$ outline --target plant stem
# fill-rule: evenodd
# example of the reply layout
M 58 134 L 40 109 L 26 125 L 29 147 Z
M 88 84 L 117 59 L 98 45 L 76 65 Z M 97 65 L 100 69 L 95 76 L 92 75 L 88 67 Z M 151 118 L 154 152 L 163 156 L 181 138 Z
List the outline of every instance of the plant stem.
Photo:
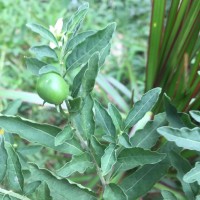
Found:
M 10 191 L 0 188 L 0 193 L 2 193 L 6 195 L 6 194 L 10 196 L 14 197 L 21 200 L 32 200 L 28 198 L 19 194 L 12 191 Z

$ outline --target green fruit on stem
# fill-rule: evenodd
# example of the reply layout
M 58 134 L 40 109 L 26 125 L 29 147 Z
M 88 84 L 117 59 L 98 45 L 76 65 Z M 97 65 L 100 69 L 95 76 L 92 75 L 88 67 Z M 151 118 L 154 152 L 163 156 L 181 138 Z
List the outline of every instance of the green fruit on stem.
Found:
M 36 90 L 39 95 L 44 101 L 52 104 L 59 105 L 66 99 L 69 93 L 69 86 L 63 78 L 58 74 L 53 72 L 49 72 L 40 76 L 37 82 Z

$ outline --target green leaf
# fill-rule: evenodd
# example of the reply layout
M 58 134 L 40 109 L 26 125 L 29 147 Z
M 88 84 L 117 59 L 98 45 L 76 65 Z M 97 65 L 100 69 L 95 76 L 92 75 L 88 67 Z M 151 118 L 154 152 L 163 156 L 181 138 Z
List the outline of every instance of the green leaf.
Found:
M 161 193 L 163 197 L 163 200 L 177 200 L 176 196 L 171 192 L 170 191 L 162 190 Z
M 116 162 L 117 161 L 116 154 L 115 145 L 111 144 L 105 149 L 104 154 L 101 158 L 101 165 L 102 175 L 104 176 L 108 174 L 112 169 L 112 168 Z
M 130 111 L 128 114 L 127 118 L 125 120 L 125 129 L 127 129 L 131 127 L 137 123 L 145 114 L 153 108 L 157 101 L 161 92 L 161 88 L 154 88 L 143 95 L 140 101 L 136 102 L 134 106 Z
M 189 112 L 192 118 L 196 121 L 200 123 L 200 111 L 197 111 L 193 110 Z
M 64 177 L 68 177 L 69 176 L 75 172 L 77 172 L 81 173 L 81 174 L 85 172 L 87 168 L 91 168 L 93 167 L 93 163 L 92 163 L 88 154 L 86 153 L 81 154 L 76 156 L 73 156 L 71 161 L 67 163 L 61 168 L 58 170 L 57 171 L 57 175 L 64 178 Z
M 171 164 L 177 171 L 177 177 L 179 181 L 180 181 L 184 192 L 188 199 L 193 200 L 194 200 L 198 190 L 198 185 L 196 184 L 189 184 L 184 181 L 183 182 L 183 177 L 187 171 L 188 172 L 191 168 L 191 166 L 189 162 L 183 157 L 174 151 L 172 151 L 171 153 L 170 151 L 169 157 Z
M 94 53 L 96 54 L 93 54 L 89 61 L 88 66 L 88 68 L 86 70 L 82 80 L 82 91 L 84 95 L 86 95 L 90 93 L 92 91 L 95 84 L 95 80 L 97 76 L 99 68 L 98 64 L 99 60 L 99 53 Z
M 116 130 L 112 120 L 110 116 L 107 112 L 105 108 L 103 108 L 103 106 L 97 101 L 95 101 L 95 111 L 96 117 L 98 121 L 97 121 L 101 126 L 104 129 L 105 133 L 111 136 L 115 137 L 116 133 Z
M 78 154 L 82 153 L 82 151 L 79 143 L 73 139 L 65 142 L 64 144 L 57 146 L 54 145 L 55 138 L 57 135 L 61 130 L 59 128 L 45 124 L 39 124 L 26 120 L 23 119 L 19 117 L 8 116 L 0 115 L 0 121 L 1 127 L 5 129 L 5 131 L 12 133 L 18 134 L 21 137 L 33 143 L 37 143 L 43 146 L 49 147 L 55 150 L 65 153 L 69 153 L 77 155 Z
M 45 57 L 52 58 L 56 60 L 57 62 L 58 58 L 58 57 L 55 51 L 48 46 L 46 45 L 42 45 L 40 46 L 34 46 L 30 48 L 30 51 L 39 59 L 41 59 Z
M 94 136 L 95 126 L 94 115 L 93 110 L 94 102 L 91 95 L 87 95 L 84 100 L 83 106 L 81 112 L 81 123 L 84 135 L 85 135 L 87 139 L 90 139 L 93 134 Z
M 54 72 L 60 75 L 60 73 L 59 68 L 56 67 L 52 65 L 46 65 L 42 67 L 39 69 L 39 75 L 46 74 L 44 73 Z
M 111 143 L 115 144 L 116 142 L 116 138 L 110 135 L 103 135 L 102 138 L 104 140 L 110 143 Z
M 200 151 L 200 128 L 196 127 L 198 128 L 191 129 L 184 127 L 180 129 L 169 127 L 162 127 L 157 129 L 157 131 L 162 135 L 169 141 L 171 141 L 175 142 L 177 146 L 192 150 Z
M 32 197 L 31 195 L 32 199 L 47 200 L 47 199 L 49 200 L 53 200 L 52 196 L 50 195 L 50 191 L 47 184 L 44 182 L 43 182 L 32 195 Z
M 38 24 L 30 23 L 25 25 L 27 26 L 27 27 L 34 32 L 38 33 L 39 34 L 44 38 L 52 42 L 57 46 L 58 46 L 57 40 L 56 39 L 52 33 L 47 29 L 40 25 Z
M 66 19 L 64 19 L 64 21 L 62 29 L 63 32 L 69 34 L 75 34 L 78 30 L 80 27 L 80 25 L 84 19 L 87 13 L 89 8 L 89 4 L 87 3 L 83 3 L 85 4 L 81 5 L 78 9 L 72 16 L 66 24 Z
M 37 153 L 41 151 L 42 147 L 43 146 L 37 145 L 25 145 L 27 146 L 17 148 L 17 152 L 21 154 L 22 155 L 32 155 Z
M 4 141 L 4 139 L 2 135 L 0 135 L 0 173 L 1 171 L 0 176 L 0 183 L 2 182 L 5 176 L 7 167 L 7 161 L 8 157 L 4 144 L 5 146 Z
M 38 188 L 41 183 L 41 181 L 35 181 L 33 182 L 32 182 L 28 184 L 24 185 L 24 191 L 23 191 L 25 195 L 28 195 L 34 193 L 37 188 Z
M 123 134 L 118 136 L 119 145 L 120 143 L 123 147 L 127 148 L 131 148 L 132 146 L 131 142 L 130 141 L 129 135 L 127 133 L 123 133 Z
M 81 110 L 79 109 L 81 109 L 83 105 L 82 106 L 83 102 L 81 97 L 77 97 L 77 98 L 72 99 L 74 100 L 69 100 L 69 106 L 70 104 L 69 112 L 71 113 L 75 113 L 79 111 Z
M 154 164 L 159 162 L 165 158 L 166 156 L 166 154 L 154 152 L 149 150 L 145 150 L 141 148 L 132 148 L 130 149 L 125 149 L 120 152 L 117 158 L 118 163 L 116 164 L 121 167 L 120 168 L 121 171 L 125 171 L 133 168 L 147 164 Z
M 157 181 L 158 181 L 166 174 L 169 167 L 168 161 L 164 160 L 154 165 L 147 165 L 139 169 L 135 172 L 129 176 L 124 179 L 120 185 L 121 187 L 127 195 L 133 199 L 138 199 L 136 198 L 140 197 L 149 191 Z
M 96 34 L 96 31 L 90 30 L 91 31 L 87 31 L 80 33 L 75 36 L 70 40 L 69 41 L 66 48 L 65 52 L 69 51 L 73 49 L 79 44 L 82 42 L 88 37 L 94 34 L 95 32 Z
M 73 200 L 77 199 L 81 197 L 81 200 L 95 200 L 97 199 L 94 194 L 85 189 L 79 187 L 75 184 L 70 183 L 67 179 L 59 179 L 54 176 L 50 171 L 44 169 L 40 169 L 36 166 L 35 165 L 31 165 L 30 168 L 32 176 L 32 181 L 45 181 L 47 184 L 51 192 L 51 197 L 52 195 L 53 199 L 59 200 L 63 200 L 66 199 L 66 194 L 68 200 Z
M 77 97 L 79 91 L 81 86 L 83 77 L 88 66 L 88 65 L 87 63 L 84 67 L 83 66 L 79 72 L 78 72 L 73 81 L 71 92 L 71 96 L 75 98 L 76 97 Z
M 18 155 L 17 154 L 11 145 L 7 142 L 5 142 L 5 146 L 7 153 L 8 156 L 7 161 L 7 177 L 6 177 L 8 182 L 9 188 L 13 190 L 18 192 L 22 192 L 23 190 L 24 184 L 24 180 L 22 172 L 21 165 L 19 161 Z
M 76 68 L 87 62 L 94 53 L 98 51 L 100 52 L 108 43 L 111 39 L 116 26 L 115 23 L 111 23 L 113 24 L 108 25 L 105 29 L 101 30 L 94 34 L 86 38 L 83 42 L 79 44 L 73 49 L 71 54 L 68 57 L 66 61 L 66 67 L 68 71 Z
M 155 145 L 159 137 L 160 137 L 158 133 L 157 132 L 157 128 L 161 127 L 162 126 L 166 125 L 166 117 L 165 113 L 161 113 L 161 114 L 156 115 L 153 121 L 149 121 L 145 126 L 143 129 L 136 131 L 136 132 L 130 139 L 130 141 L 132 145 L 132 147 L 140 147 L 145 149 L 149 149 Z
M 20 107 L 22 103 L 23 102 L 19 99 L 17 100 L 15 100 L 11 102 L 7 105 L 6 109 L 1 112 L 2 114 L 9 115 L 13 115 L 17 114 L 18 110 Z
M 73 138 L 74 134 L 74 130 L 68 125 L 66 125 L 63 129 L 63 130 L 58 133 L 55 138 L 55 146 L 57 146 L 61 145 L 65 143 L 65 141 L 71 140 Z
M 99 67 L 101 67 L 105 62 L 106 58 L 110 53 L 111 44 L 109 42 L 108 44 L 105 48 L 101 50 L 100 54 Z
M 109 103 L 108 106 L 108 111 L 110 115 L 117 131 L 118 129 L 119 131 L 122 130 L 123 126 L 123 121 L 121 115 L 119 111 L 113 104 Z
M 200 184 L 200 162 L 196 162 L 195 165 L 195 167 L 193 168 L 188 172 L 184 175 L 183 180 L 187 183 L 195 183 L 193 182 L 197 181 L 199 186 Z
M 105 146 L 100 143 L 94 135 L 91 137 L 91 145 L 94 150 L 95 154 L 100 157 L 102 157 L 104 153 L 105 147 Z
M 33 58 L 26 58 L 26 64 L 27 68 L 33 75 L 37 75 L 37 76 L 39 75 L 39 71 L 43 66 L 47 65 L 47 64 L 43 62 L 38 60 L 39 59 Z
M 124 192 L 118 185 L 112 183 L 108 185 L 106 185 L 103 195 L 103 199 L 106 200 L 128 200 L 128 198 L 126 194 Z

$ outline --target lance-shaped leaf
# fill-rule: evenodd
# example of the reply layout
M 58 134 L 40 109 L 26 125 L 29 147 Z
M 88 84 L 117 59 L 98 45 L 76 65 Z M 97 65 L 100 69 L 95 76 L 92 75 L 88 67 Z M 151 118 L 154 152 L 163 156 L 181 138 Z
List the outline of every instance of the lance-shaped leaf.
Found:
M 118 200 L 116 199 L 123 200 L 128 200 L 128 197 L 127 196 L 122 189 L 117 185 L 112 183 L 108 185 L 106 185 L 103 195 L 103 199 L 106 200 Z
M 200 123 L 200 111 L 197 111 L 193 110 L 189 112 L 192 118 L 196 121 Z
M 94 151 L 97 156 L 102 157 L 104 153 L 105 147 L 105 146 L 100 143 L 95 136 L 92 136 L 91 139 L 91 145 L 94 150 Z
M 54 73 L 60 74 L 59 68 L 56 67 L 52 65 L 46 65 L 42 67 L 39 69 L 39 75 L 51 72 L 56 72 Z
M 41 181 L 34 181 L 29 183 L 25 185 L 24 186 L 24 190 L 23 191 L 25 195 L 28 195 L 34 193 L 37 188 L 38 188 L 41 183 Z
M 112 168 L 116 162 L 117 161 L 116 154 L 115 146 L 114 144 L 110 144 L 105 150 L 104 154 L 101 159 L 101 165 L 102 175 L 104 176 L 108 174 L 112 169 Z
M 123 133 L 123 134 L 118 136 L 118 137 L 119 145 L 120 143 L 123 147 L 127 148 L 131 148 L 132 147 L 129 136 L 127 133 Z
M 110 116 L 106 110 L 98 101 L 95 101 L 95 113 L 97 121 L 97 123 L 99 123 L 103 129 L 105 133 L 111 136 L 115 136 L 116 134 L 116 130 L 112 120 Z
M 7 167 L 7 161 L 8 157 L 4 144 L 4 139 L 2 135 L 0 133 L 0 173 L 1 171 L 0 176 L 0 183 L 1 183 L 5 176 Z
M 177 177 L 181 183 L 183 190 L 188 199 L 194 200 L 196 195 L 198 191 L 198 185 L 194 183 L 193 184 L 189 184 L 184 181 L 183 182 L 183 177 L 187 171 L 188 172 L 191 168 L 191 166 L 189 162 L 183 157 L 179 154 L 174 151 L 172 151 L 171 153 L 170 151 L 169 157 L 171 164 L 177 171 Z
M 176 196 L 171 192 L 170 191 L 162 190 L 161 192 L 163 199 L 164 200 L 177 200 Z
M 74 130 L 68 125 L 66 125 L 63 129 L 63 130 L 58 133 L 55 138 L 55 146 L 57 146 L 65 143 L 65 141 L 71 140 L 73 138 L 74 134 Z
M 68 57 L 66 61 L 66 66 L 67 70 L 71 70 L 76 68 L 87 62 L 91 56 L 92 55 L 96 52 L 98 51 L 99 52 L 108 44 L 111 39 L 116 26 L 115 22 L 111 24 L 109 24 L 105 29 L 101 30 L 94 34 L 86 38 L 83 42 L 78 45 L 73 49 L 71 54 Z
M 81 112 L 81 123 L 84 135 L 85 135 L 87 139 L 90 139 L 92 135 L 94 135 L 95 128 L 94 115 L 93 110 L 94 102 L 91 95 L 87 95 L 84 100 L 83 106 Z
M 87 13 L 89 8 L 89 4 L 87 3 L 85 3 L 79 7 L 77 11 L 73 14 L 69 20 L 68 22 L 66 18 L 65 20 L 64 18 L 63 23 L 62 31 L 65 33 L 67 32 L 67 34 L 76 34 L 76 33 L 80 27 L 81 24 L 85 17 Z
M 44 66 L 47 65 L 47 64 L 35 58 L 26 58 L 26 64 L 27 68 L 33 75 L 37 75 L 38 77 L 40 69 Z
M 140 101 L 136 102 L 134 106 L 130 111 L 128 114 L 127 118 L 125 120 L 125 129 L 127 129 L 131 127 L 137 123 L 145 114 L 153 108 L 157 101 L 161 92 L 161 88 L 154 88 L 143 95 Z
M 157 127 L 158 128 L 162 126 L 166 125 L 166 115 L 163 113 L 156 115 L 153 121 L 149 121 L 145 126 L 143 129 L 137 131 L 130 139 L 131 143 L 133 147 L 140 147 L 145 149 L 149 149 L 155 145 L 159 137 L 160 137 L 157 131 Z
M 83 67 L 81 69 L 74 78 L 71 91 L 72 91 L 71 94 L 71 96 L 75 98 L 76 97 L 77 97 L 79 91 L 81 86 L 83 77 L 88 66 L 88 63 Z
M 161 127 L 157 129 L 158 132 L 165 137 L 168 141 L 172 141 L 176 143 L 177 146 L 192 150 L 200 151 L 200 128 L 197 127 L 193 129 L 191 129 L 184 127 L 180 129 L 168 127 Z
M 95 84 L 95 80 L 97 76 L 99 67 L 98 65 L 99 59 L 99 53 L 95 53 L 90 59 L 89 61 L 87 71 L 86 69 L 85 73 L 83 77 L 82 84 L 82 91 L 84 95 L 86 95 L 90 93 L 92 91 Z
M 187 183 L 194 183 L 196 180 L 200 186 L 200 162 L 196 162 L 195 167 L 193 168 L 188 172 L 184 175 L 183 180 Z
M 77 155 L 72 157 L 72 160 L 64 165 L 63 167 L 58 170 L 57 171 L 57 175 L 61 177 L 67 177 L 74 173 L 75 172 L 83 173 L 85 172 L 87 168 L 91 168 L 93 167 L 93 163 L 92 163 L 88 154 L 86 153 L 82 153 L 84 154 Z
M 61 130 L 60 128 L 52 126 L 45 124 L 39 124 L 26 120 L 23 119 L 19 117 L 8 116 L 0 115 L 0 121 L 1 127 L 5 129 L 5 131 L 12 133 L 18 134 L 21 137 L 33 143 L 37 143 L 44 146 L 49 147 L 55 150 L 65 153 L 69 153 L 77 155 L 82 153 L 82 151 L 79 143 L 73 139 L 68 141 L 64 141 L 66 142 L 61 145 L 57 146 L 54 145 L 55 138 L 57 135 Z
M 78 97 L 71 100 L 67 100 L 69 101 L 69 108 L 68 108 L 70 113 L 77 113 L 81 109 L 83 105 L 82 106 L 83 102 L 81 97 Z
M 44 182 L 43 182 L 31 196 L 32 200 L 33 199 L 48 200 L 46 199 L 50 200 L 53 200 L 52 196 L 50 195 L 50 191 L 47 184 Z
M 24 177 L 23 177 L 21 165 L 17 154 L 11 145 L 7 142 L 5 142 L 5 146 L 7 153 L 8 156 L 7 161 L 7 179 L 10 190 L 11 189 L 18 192 L 22 192 L 23 191 L 24 181 Z
M 65 52 L 69 51 L 73 49 L 79 44 L 82 42 L 88 37 L 94 34 L 96 31 L 90 30 L 91 31 L 86 31 L 78 34 L 75 36 L 70 40 L 69 41 L 66 47 Z
M 52 58 L 56 60 L 58 60 L 58 57 L 55 51 L 48 46 L 46 45 L 43 45 L 39 46 L 34 46 L 30 48 L 30 50 L 37 58 L 41 59 L 45 57 Z
M 110 53 L 111 44 L 109 43 L 105 48 L 101 50 L 100 54 L 99 67 L 101 67 L 104 63 L 106 59 L 106 58 Z
M 147 164 L 154 164 L 159 162 L 165 158 L 166 156 L 166 154 L 161 153 L 153 152 L 149 150 L 145 150 L 141 148 L 133 148 L 129 149 L 125 149 L 120 152 L 117 158 L 118 164 L 117 162 L 117 166 L 120 166 L 120 171 L 124 171 L 140 166 Z
M 51 193 L 50 193 L 53 198 L 53 199 L 60 200 L 66 199 L 66 195 L 68 200 L 72 200 L 77 199 L 81 197 L 81 200 L 95 200 L 97 199 L 93 193 L 83 188 L 78 187 L 78 185 L 71 183 L 66 179 L 59 179 L 53 175 L 50 171 L 44 169 L 40 169 L 35 165 L 31 165 L 30 168 L 32 176 L 31 175 L 32 181 L 45 181 L 47 184 L 49 188 Z
M 44 38 L 52 42 L 56 45 L 58 45 L 57 41 L 55 37 L 49 30 L 42 26 L 38 24 L 30 23 L 25 25 L 27 26 L 27 27 L 34 32 L 38 33 L 39 34 Z
M 5 110 L 1 111 L 2 114 L 9 115 L 13 115 L 17 114 L 18 110 L 20 107 L 22 103 L 23 102 L 19 99 L 18 99 L 16 100 L 15 100 L 9 103 L 6 108 Z
M 119 111 L 113 104 L 109 103 L 108 106 L 108 111 L 112 119 L 116 129 L 118 130 L 122 130 L 123 122 L 121 115 Z

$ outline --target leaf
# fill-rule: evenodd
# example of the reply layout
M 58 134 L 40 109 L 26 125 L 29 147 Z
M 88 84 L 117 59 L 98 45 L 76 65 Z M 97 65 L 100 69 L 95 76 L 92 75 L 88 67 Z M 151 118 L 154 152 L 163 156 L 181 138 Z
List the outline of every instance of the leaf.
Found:
M 116 138 L 110 135 L 103 135 L 102 138 L 104 140 L 110 143 L 111 143 L 115 144 L 116 142 Z
M 119 199 L 120 200 L 128 200 L 128 197 L 127 196 L 122 189 L 118 185 L 111 183 L 112 184 L 106 185 L 105 190 L 103 194 L 103 199 L 106 200 L 115 200 Z
M 44 169 L 40 169 L 35 165 L 32 164 L 30 167 L 31 172 L 32 176 L 31 175 L 32 181 L 45 181 L 47 184 L 51 192 L 51 197 L 52 195 L 53 199 L 59 200 L 63 200 L 66 199 L 66 194 L 68 200 L 72 200 L 77 199 L 81 197 L 81 200 L 95 200 L 97 199 L 94 194 L 84 189 L 79 187 L 75 184 L 70 183 L 67 179 L 58 179 L 49 171 Z
M 46 74 L 44 73 L 54 72 L 60 75 L 60 72 L 58 68 L 52 65 L 46 65 L 42 67 L 39 69 L 39 75 Z
M 188 172 L 184 175 L 183 180 L 187 183 L 195 183 L 193 182 L 197 181 L 199 186 L 200 184 L 200 162 L 196 162 L 195 165 L 195 167 L 193 168 Z
M 127 129 L 131 127 L 137 123 L 145 114 L 153 108 L 157 101 L 161 92 L 161 88 L 154 88 L 143 95 L 140 101 L 136 102 L 134 106 L 130 111 L 128 114 L 128 115 L 125 120 L 125 129 Z
M 38 188 L 41 183 L 41 181 L 36 181 L 32 182 L 28 184 L 27 183 L 24 187 L 24 194 L 27 195 L 34 193 L 37 188 Z
M 102 175 L 104 176 L 108 174 L 112 169 L 112 168 L 116 162 L 117 161 L 115 149 L 115 145 L 111 144 L 105 149 L 104 154 L 101 159 L 101 165 Z
M 165 113 L 161 113 L 161 114 L 156 115 L 153 121 L 149 121 L 145 126 L 143 129 L 136 131 L 136 132 L 130 139 L 130 141 L 132 145 L 132 147 L 140 147 L 145 149 L 149 149 L 155 145 L 159 137 L 160 137 L 157 131 L 157 128 L 162 127 L 160 126 L 166 125 L 166 117 Z
M 43 146 L 37 145 L 25 145 L 27 146 L 17 148 L 17 152 L 22 154 L 23 155 L 32 155 L 37 153 L 41 151 L 42 147 Z
M 189 112 L 192 118 L 196 121 L 200 123 L 200 111 L 195 110 L 197 111 L 193 110 L 192 110 L 190 111 Z
M 196 184 L 189 184 L 184 181 L 183 182 L 183 177 L 187 171 L 188 172 L 191 168 L 191 166 L 189 162 L 183 157 L 174 151 L 172 151 L 171 153 L 170 151 L 169 157 L 171 164 L 177 171 L 177 177 L 181 183 L 183 190 L 188 199 L 194 200 L 198 190 L 198 185 Z
M 30 48 L 30 51 L 39 59 L 41 59 L 45 57 L 52 58 L 57 61 L 58 61 L 58 57 L 55 51 L 48 46 L 46 45 L 43 45 L 39 46 L 34 46 Z
M 69 100 L 69 106 L 70 104 L 69 112 L 72 113 L 78 113 L 76 112 L 80 111 L 80 109 L 81 109 L 83 105 L 82 106 L 83 102 L 81 97 L 76 97 L 78 98 L 75 98 L 71 100 Z
M 96 34 L 96 31 L 90 30 L 91 31 L 87 31 L 80 33 L 75 36 L 70 40 L 69 41 L 66 48 L 65 52 L 69 51 L 73 49 L 79 44 L 82 42 L 88 37 L 94 34 L 95 32 Z
M 2 182 L 5 176 L 7 167 L 7 161 L 8 157 L 4 144 L 5 146 L 4 141 L 4 139 L 2 135 L 0 135 L 0 173 L 1 171 L 0 176 L 0 183 Z
M 7 105 L 6 109 L 1 112 L 1 113 L 7 115 L 5 114 L 9 115 L 13 115 L 17 114 L 18 110 L 20 107 L 22 103 L 23 102 L 19 99 L 17 100 L 15 100 L 11 102 Z
M 121 115 L 119 111 L 113 104 L 109 103 L 108 105 L 108 109 L 109 115 L 110 115 L 115 126 L 116 130 L 120 130 L 118 131 L 122 130 L 123 126 L 123 121 Z
M 161 193 L 163 197 L 163 200 L 177 200 L 176 196 L 171 192 L 166 190 L 162 190 Z
M 65 141 L 71 140 L 73 138 L 74 134 L 74 130 L 68 125 L 66 125 L 63 129 L 63 130 L 58 133 L 55 138 L 55 146 L 57 146 L 61 145 L 65 143 Z
M 84 67 L 83 66 L 79 72 L 78 72 L 73 81 L 72 87 L 71 92 L 72 90 L 71 95 L 73 98 L 77 97 L 79 91 L 81 86 L 83 77 L 88 66 L 88 65 L 87 63 Z
M 34 32 L 38 33 L 39 34 L 44 38 L 52 42 L 57 46 L 58 46 L 57 40 L 56 39 L 52 33 L 47 29 L 40 25 L 38 24 L 30 23 L 25 25 L 27 26 L 27 27 Z
M 108 44 L 105 48 L 101 50 L 100 54 L 99 67 L 101 67 L 104 63 L 106 59 L 106 58 L 110 53 L 111 44 L 109 42 Z
M 71 54 L 68 57 L 66 61 L 66 65 L 67 71 L 74 69 L 78 67 L 87 62 L 94 53 L 98 51 L 100 52 L 108 43 L 111 39 L 116 26 L 115 23 L 113 23 L 109 25 L 104 29 L 103 29 L 92 35 L 86 38 L 83 42 L 79 44 L 73 49 Z
M 116 133 L 115 127 L 112 120 L 110 116 L 102 105 L 97 101 L 95 101 L 95 111 L 96 117 L 98 121 L 98 122 L 101 126 L 105 132 L 107 134 L 111 136 L 115 137 Z
M 118 163 L 117 164 L 119 167 L 120 165 L 120 171 L 124 171 L 140 166 L 147 164 L 154 164 L 159 162 L 163 160 L 166 156 L 166 154 L 154 152 L 149 150 L 145 150 L 141 148 L 132 148 L 130 149 L 125 149 L 120 152 L 117 158 Z
M 64 144 L 57 146 L 54 145 L 55 138 L 57 134 L 61 131 L 59 128 L 45 124 L 39 124 L 26 120 L 23 119 L 19 117 L 8 116 L 0 115 L 0 121 L 1 127 L 5 129 L 5 131 L 12 133 L 18 134 L 21 137 L 33 143 L 37 143 L 43 146 L 49 147 L 57 151 L 59 151 L 65 153 L 69 153 L 77 155 L 82 153 L 82 151 L 79 143 L 73 139 L 65 142 Z
M 32 199 L 47 200 L 47 199 L 49 200 L 53 200 L 52 196 L 50 195 L 50 191 L 47 184 L 44 182 L 37 188 L 37 189 L 33 194 L 31 197 L 32 197 Z
M 84 95 L 86 95 L 90 93 L 92 91 L 95 84 L 95 80 L 97 76 L 99 68 L 98 64 L 99 60 L 99 53 L 94 53 L 96 54 L 93 54 L 89 61 L 88 68 L 86 70 L 82 80 L 82 91 Z
M 172 141 L 176 143 L 177 146 L 192 150 L 200 151 L 200 128 L 197 127 L 193 129 L 191 129 L 184 127 L 180 129 L 168 127 L 166 126 L 167 127 L 162 127 L 157 129 L 158 132 L 165 137 L 168 141 Z
M 61 168 L 58 170 L 57 171 L 57 175 L 64 178 L 64 177 L 68 177 L 69 176 L 75 172 L 77 172 L 81 173 L 81 174 L 85 172 L 87 168 L 91 168 L 93 167 L 93 163 L 92 163 L 88 154 L 86 153 L 81 154 L 76 156 L 73 156 L 71 161 L 67 163 Z
M 94 102 L 91 95 L 87 95 L 84 100 L 83 106 L 81 112 L 81 123 L 84 135 L 85 135 L 87 139 L 90 139 L 93 134 L 94 136 L 95 126 L 94 115 L 93 110 Z
M 24 180 L 22 172 L 21 165 L 19 161 L 18 155 L 17 154 L 11 145 L 7 142 L 5 142 L 5 146 L 8 157 L 7 160 L 7 177 L 6 177 L 8 182 L 9 188 L 13 190 L 18 192 L 22 192 L 23 190 L 24 184 Z
M 118 136 L 119 144 L 120 144 L 124 147 L 127 148 L 131 148 L 132 146 L 130 140 L 130 139 L 127 133 L 123 133 L 123 134 Z
M 39 59 L 33 58 L 26 58 L 26 64 L 27 68 L 33 75 L 37 75 L 37 76 L 39 75 L 39 71 L 43 66 L 47 65 L 47 64 L 43 62 L 38 60 Z
M 94 135 L 92 136 L 90 142 L 91 140 L 91 145 L 94 150 L 95 154 L 100 157 L 102 157 L 104 153 L 105 147 L 105 146 L 100 143 Z
M 75 34 L 78 30 L 87 13 L 89 8 L 89 4 L 87 3 L 85 3 L 78 8 L 78 9 L 72 16 L 66 24 L 66 19 L 64 19 L 63 28 L 62 26 L 62 30 L 65 34 L 67 31 L 67 34 L 73 34 L 71 33 Z

